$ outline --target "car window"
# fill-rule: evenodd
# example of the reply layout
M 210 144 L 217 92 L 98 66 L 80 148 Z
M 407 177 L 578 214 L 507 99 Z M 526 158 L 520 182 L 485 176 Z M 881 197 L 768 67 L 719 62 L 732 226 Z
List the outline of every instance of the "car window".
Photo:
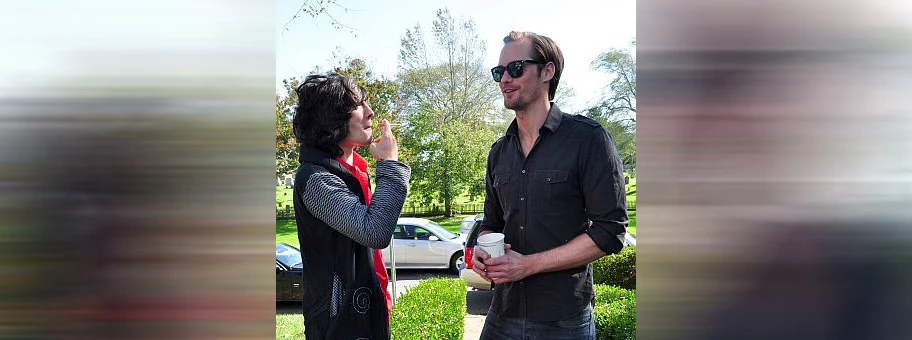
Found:
M 301 254 L 299 251 L 291 247 L 281 244 L 277 244 L 276 249 L 276 259 L 284 265 L 290 268 L 296 268 L 303 269 L 303 264 Z
M 438 235 L 440 235 L 442 239 L 454 239 L 458 237 L 459 236 L 455 234 L 445 229 L 445 228 L 434 222 L 430 221 L 428 224 L 436 231 Z
M 403 225 L 396 225 L 394 229 L 393 235 L 394 239 L 408 239 L 408 235 Z
M 416 235 L 415 226 L 407 225 L 397 225 L 397 230 L 401 230 L 396 238 L 399 239 L 413 240 L 416 239 Z
M 476 240 L 481 229 L 481 221 L 476 221 L 470 231 L 466 241 L 467 246 L 474 246 L 476 242 Z
M 414 231 L 415 239 L 420 240 L 428 240 L 431 235 L 434 235 L 426 229 L 421 227 L 414 227 Z

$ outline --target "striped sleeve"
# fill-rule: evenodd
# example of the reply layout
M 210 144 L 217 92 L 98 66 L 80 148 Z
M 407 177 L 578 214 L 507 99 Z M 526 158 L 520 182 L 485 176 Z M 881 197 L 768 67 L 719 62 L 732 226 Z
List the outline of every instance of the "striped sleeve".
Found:
M 407 186 L 410 175 L 410 167 L 397 161 L 381 160 L 377 162 L 376 177 L 376 188 L 372 196 L 369 208 L 361 203 L 357 195 L 348 189 L 344 182 L 336 175 L 318 172 L 311 175 L 304 191 L 301 195 L 305 206 L 311 214 L 334 229 L 358 243 L 368 247 L 380 249 L 388 246 L 407 194 Z

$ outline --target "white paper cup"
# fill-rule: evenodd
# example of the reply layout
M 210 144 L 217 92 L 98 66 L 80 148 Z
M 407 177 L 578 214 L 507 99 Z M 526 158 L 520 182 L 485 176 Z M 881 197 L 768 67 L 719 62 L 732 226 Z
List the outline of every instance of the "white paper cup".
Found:
M 505 236 L 501 233 L 490 233 L 478 237 L 477 242 L 477 247 L 483 250 L 490 255 L 491 258 L 502 256 L 504 255 L 504 240 Z

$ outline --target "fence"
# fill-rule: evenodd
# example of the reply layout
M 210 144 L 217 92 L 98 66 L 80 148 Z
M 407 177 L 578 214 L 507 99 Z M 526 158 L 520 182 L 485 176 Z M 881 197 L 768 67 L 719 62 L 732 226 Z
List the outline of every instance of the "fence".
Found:
M 410 206 L 403 207 L 401 214 L 402 217 L 419 217 L 440 216 L 444 214 L 443 207 L 434 205 L 429 208 Z M 484 208 L 483 204 L 456 204 L 452 206 L 454 214 L 460 215 L 475 214 L 480 214 L 484 212 Z M 294 219 L 294 210 L 292 206 L 287 205 L 284 207 L 277 207 L 276 214 L 277 219 Z M 628 199 L 626 203 L 628 211 L 636 211 L 636 200 Z
M 407 217 L 416 217 L 439 216 L 444 214 L 444 207 L 434 205 L 429 208 L 409 206 L 404 207 L 400 216 Z M 453 213 L 457 215 L 474 214 L 479 214 L 484 212 L 484 208 L 483 204 L 455 204 L 451 206 Z

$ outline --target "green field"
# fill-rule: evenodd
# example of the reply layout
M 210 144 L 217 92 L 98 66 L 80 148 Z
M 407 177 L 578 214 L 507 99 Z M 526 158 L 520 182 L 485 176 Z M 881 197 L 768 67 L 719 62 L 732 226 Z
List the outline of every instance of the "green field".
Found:
M 293 201 L 292 197 L 293 193 L 293 189 L 287 187 L 283 185 L 276 187 L 276 201 L 277 209 L 285 209 L 284 207 L 287 205 L 293 207 Z
M 294 219 L 286 219 L 280 220 L 276 219 L 276 243 L 280 243 L 284 242 L 293 245 L 298 248 L 299 245 L 297 234 L 296 223 Z

